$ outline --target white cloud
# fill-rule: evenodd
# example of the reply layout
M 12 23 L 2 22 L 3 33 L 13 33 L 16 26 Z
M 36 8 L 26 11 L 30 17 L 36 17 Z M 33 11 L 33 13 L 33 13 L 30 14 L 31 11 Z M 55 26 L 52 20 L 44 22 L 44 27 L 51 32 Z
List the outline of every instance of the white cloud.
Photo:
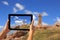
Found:
M 15 16 L 15 19 L 19 19 L 19 17 L 17 16 Z
M 17 25 L 21 25 L 23 24 L 25 23 L 23 22 L 28 20 L 24 20 L 20 19 L 21 20 L 15 20 L 15 24 Z M 26 21 L 25 24 L 27 24 Z
M 24 8 L 24 6 L 18 3 L 15 4 L 15 5 L 19 10 L 23 10 Z
M 58 17 L 56 17 L 56 19 L 59 23 L 60 22 L 60 18 Z
M 49 15 L 45 12 L 42 12 L 42 16 L 47 16 Z
M 34 12 L 35 15 L 41 14 L 38 12 Z
M 18 16 L 16 16 L 15 15 L 14 20 L 20 20 Z
M 42 25 L 48 25 L 48 23 L 42 22 Z
M 3 28 L 3 26 L 0 26 L 0 28 Z
M 8 5 L 9 5 L 7 1 L 2 1 L 3 4 Z
M 15 23 L 18 25 L 22 25 L 23 23 L 23 21 L 21 20 L 15 20 Z
M 36 16 L 37 12 L 33 12 L 28 10 L 25 10 L 25 14 L 32 14 L 33 16 L 33 20 L 37 19 L 36 18 Z
M 33 14 L 33 20 L 37 19 L 36 18 L 35 14 L 34 16 Z
M 24 14 L 33 14 L 33 12 L 28 10 L 23 11 L 26 13 Z
M 36 15 L 40 13 L 38 12 L 34 12 L 27 10 L 23 11 L 27 14 L 35 14 Z
M 25 19 L 19 19 L 19 17 L 17 16 L 15 16 L 15 20 L 17 20 L 28 21 Z
M 15 14 L 18 10 L 14 7 L 13 10 Z

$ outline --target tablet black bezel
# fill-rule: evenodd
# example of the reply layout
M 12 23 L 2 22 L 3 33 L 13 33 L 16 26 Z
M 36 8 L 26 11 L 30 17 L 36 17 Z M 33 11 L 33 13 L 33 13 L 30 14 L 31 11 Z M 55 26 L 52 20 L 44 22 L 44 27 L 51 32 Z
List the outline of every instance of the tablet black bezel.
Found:
M 30 16 L 31 18 L 31 23 L 33 19 L 33 15 L 31 14 L 10 14 L 8 15 L 9 23 L 9 27 L 7 27 L 11 30 L 30 30 L 28 29 L 12 29 L 10 26 L 10 16 Z

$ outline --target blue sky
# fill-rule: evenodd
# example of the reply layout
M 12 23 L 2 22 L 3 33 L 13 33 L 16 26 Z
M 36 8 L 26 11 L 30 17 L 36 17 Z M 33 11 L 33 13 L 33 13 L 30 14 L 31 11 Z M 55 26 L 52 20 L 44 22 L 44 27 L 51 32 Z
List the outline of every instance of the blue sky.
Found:
M 42 21 L 43 23 L 52 25 L 53 24 L 57 21 L 60 21 L 60 0 L 0 0 L 0 27 L 5 25 L 6 22 L 8 18 L 8 14 L 13 14 L 11 13 L 15 14 L 14 13 L 19 14 L 23 14 L 27 13 L 25 14 L 30 13 L 34 15 L 34 19 L 34 20 L 38 20 L 37 19 L 36 13 L 37 14 L 40 14 L 38 13 L 43 14 Z M 2 29 L 1 27 L 0 30 Z M 35 14 L 34 14 L 34 13 L 35 13 Z

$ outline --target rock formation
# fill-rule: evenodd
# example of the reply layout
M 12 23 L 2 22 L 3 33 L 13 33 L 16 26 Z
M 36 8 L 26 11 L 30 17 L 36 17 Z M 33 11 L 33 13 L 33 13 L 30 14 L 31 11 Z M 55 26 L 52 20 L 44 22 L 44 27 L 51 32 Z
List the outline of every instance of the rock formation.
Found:
M 42 27 L 42 15 L 40 14 L 38 14 L 38 22 L 37 26 L 38 28 Z

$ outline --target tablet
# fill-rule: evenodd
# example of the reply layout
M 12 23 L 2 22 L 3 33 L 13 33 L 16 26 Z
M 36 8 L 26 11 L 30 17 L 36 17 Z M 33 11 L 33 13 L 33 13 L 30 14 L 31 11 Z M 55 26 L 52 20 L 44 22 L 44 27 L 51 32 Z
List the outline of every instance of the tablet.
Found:
M 8 16 L 9 20 L 9 29 L 12 30 L 29 30 L 30 26 L 31 23 L 33 19 L 33 15 L 31 14 L 9 14 L 9 18 Z

